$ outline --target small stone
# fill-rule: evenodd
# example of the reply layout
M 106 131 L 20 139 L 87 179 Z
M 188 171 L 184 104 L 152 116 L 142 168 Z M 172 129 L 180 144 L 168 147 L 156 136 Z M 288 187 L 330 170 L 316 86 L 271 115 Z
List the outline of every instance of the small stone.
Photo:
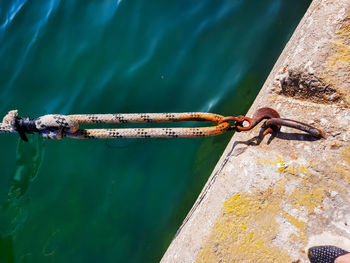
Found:
M 342 133 L 339 131 L 335 131 L 330 134 L 334 137 L 339 135 Z

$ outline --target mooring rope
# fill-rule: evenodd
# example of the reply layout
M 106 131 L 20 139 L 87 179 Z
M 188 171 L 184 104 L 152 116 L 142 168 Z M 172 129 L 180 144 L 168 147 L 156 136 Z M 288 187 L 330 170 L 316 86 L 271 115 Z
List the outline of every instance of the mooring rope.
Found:
M 195 112 L 193 113 L 164 113 L 120 114 L 99 114 L 77 115 L 67 115 L 76 121 L 80 124 L 105 123 L 139 123 L 164 122 L 202 121 L 217 123 L 217 126 L 207 127 L 183 128 L 135 128 L 113 129 L 80 129 L 73 133 L 66 133 L 66 136 L 72 138 L 147 138 L 154 137 L 158 138 L 171 137 L 190 137 L 213 136 L 221 134 L 228 130 L 229 126 L 228 122 L 218 124 L 223 118 L 225 118 L 220 115 L 208 113 Z
M 19 118 L 16 110 L 9 112 L 4 118 L 2 123 L 0 123 L 0 133 L 13 132 L 17 132 L 21 134 L 28 133 L 39 132 L 43 137 L 53 139 L 60 139 L 65 136 L 65 137 L 85 139 L 110 138 L 144 138 L 155 137 L 159 138 L 170 137 L 193 137 L 212 136 L 221 134 L 229 129 L 229 122 L 218 123 L 225 117 L 216 114 L 196 112 L 188 113 L 158 113 L 112 114 L 90 114 L 68 115 L 45 115 L 36 119 L 24 118 Z M 113 128 L 109 129 L 79 129 L 79 124 L 116 123 L 139 123 L 162 122 L 178 122 L 182 121 L 203 121 L 216 123 L 216 126 L 206 127 L 182 128 L 127 128 L 117 129 Z
M 28 140 L 25 134 L 37 132 L 45 138 L 54 139 L 62 139 L 62 137 L 85 139 L 131 138 L 149 138 L 154 137 L 158 138 L 181 137 L 194 137 L 213 136 L 221 134 L 229 130 L 246 131 L 251 129 L 264 119 L 270 119 L 266 130 L 265 134 L 274 130 L 279 130 L 281 125 L 292 127 L 301 130 L 305 131 L 316 137 L 322 137 L 322 131 L 303 123 L 297 121 L 282 119 L 276 111 L 270 108 L 260 108 L 252 118 L 240 115 L 236 117 L 231 116 L 227 117 L 218 114 L 198 112 L 180 113 L 144 113 L 122 114 L 89 114 L 67 115 L 52 114 L 46 115 L 36 118 L 26 118 L 18 117 L 18 110 L 12 110 L 5 116 L 0 124 L 0 133 L 12 133 L 17 132 L 23 140 Z M 190 121 L 198 121 L 211 122 L 216 124 L 215 126 L 186 128 L 125 128 L 79 129 L 79 124 L 118 123 L 124 123 L 179 122 L 187 122 Z M 242 126 L 245 121 L 248 125 Z M 234 121 L 234 125 L 229 124 Z

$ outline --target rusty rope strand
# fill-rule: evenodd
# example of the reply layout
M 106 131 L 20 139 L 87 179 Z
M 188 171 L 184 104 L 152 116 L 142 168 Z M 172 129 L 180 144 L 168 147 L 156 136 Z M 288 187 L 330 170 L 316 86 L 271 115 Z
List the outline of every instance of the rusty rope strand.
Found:
M 73 133 L 65 133 L 66 137 L 83 139 L 90 138 L 99 138 L 103 139 L 110 138 L 152 138 L 181 137 L 190 137 L 213 136 L 224 133 L 228 128 L 228 123 L 224 123 L 219 125 L 211 127 L 187 128 L 138 128 L 116 129 L 81 129 Z M 67 115 L 71 118 L 75 120 L 80 124 L 107 123 L 139 123 L 162 122 L 199 121 L 203 121 L 219 123 L 223 116 L 210 113 L 192 112 L 194 113 L 146 113 L 124 114 L 97 114 Z

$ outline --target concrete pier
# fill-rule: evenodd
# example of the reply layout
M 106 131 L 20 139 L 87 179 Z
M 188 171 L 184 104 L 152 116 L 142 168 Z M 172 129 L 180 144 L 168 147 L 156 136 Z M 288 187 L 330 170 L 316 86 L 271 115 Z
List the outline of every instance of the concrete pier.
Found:
M 274 136 L 259 136 L 261 125 L 248 132 L 236 133 L 233 137 L 204 188 L 165 254 L 161 262 L 309 262 L 307 258 L 307 248 L 316 245 L 334 245 L 350 251 L 350 0 L 314 0 L 278 60 L 247 115 L 251 117 L 257 108 L 270 107 L 276 109 L 282 117 L 302 121 L 319 128 L 324 131 L 325 139 L 316 139 L 297 130 L 284 127 Z

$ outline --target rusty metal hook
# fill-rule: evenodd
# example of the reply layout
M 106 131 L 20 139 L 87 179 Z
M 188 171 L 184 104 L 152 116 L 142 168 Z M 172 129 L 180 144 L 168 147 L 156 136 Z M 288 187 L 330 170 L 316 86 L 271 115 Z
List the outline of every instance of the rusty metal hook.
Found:
M 283 126 L 291 127 L 296 129 L 304 131 L 316 137 L 320 138 L 324 138 L 323 132 L 319 129 L 305 123 L 300 122 L 295 120 L 286 119 L 278 118 L 271 118 L 265 122 L 266 127 Z M 264 134 L 266 131 L 265 129 Z
M 240 126 L 236 126 L 236 130 L 239 131 L 247 131 L 252 129 L 263 120 L 266 119 L 276 118 L 280 118 L 280 116 L 278 112 L 271 108 L 265 107 L 257 110 L 254 114 L 252 118 L 246 117 L 245 116 L 246 120 L 250 123 L 250 125 L 246 127 Z M 264 131 L 264 136 L 268 133 L 272 133 L 274 129 L 275 130 L 277 131 L 280 129 L 280 125 L 278 124 L 273 124 Z
M 305 123 L 293 120 L 280 118 L 279 114 L 276 110 L 267 107 L 263 107 L 258 109 L 254 114 L 252 118 L 244 116 L 231 117 L 225 117 L 219 122 L 225 122 L 234 121 L 236 125 L 229 127 L 238 131 L 247 131 L 252 129 L 264 119 L 268 119 L 264 124 L 265 130 L 263 131 L 263 135 L 276 131 L 276 132 L 280 130 L 281 126 L 285 126 L 293 128 L 304 131 L 314 136 L 319 138 L 323 138 L 323 132 L 319 129 Z M 248 126 L 243 126 L 243 122 L 248 122 Z

